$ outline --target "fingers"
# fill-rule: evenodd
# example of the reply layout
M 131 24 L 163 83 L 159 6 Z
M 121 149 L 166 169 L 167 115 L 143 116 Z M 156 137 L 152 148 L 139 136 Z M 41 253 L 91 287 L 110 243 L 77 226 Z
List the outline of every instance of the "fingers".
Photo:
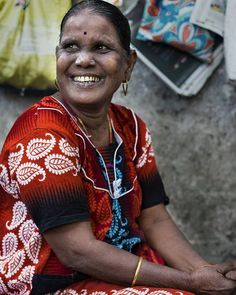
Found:
M 234 270 L 227 272 L 225 275 L 225 276 L 227 279 L 236 280 L 236 270 Z
M 227 261 L 229 262 L 225 262 L 220 264 L 216 264 L 215 267 L 218 272 L 225 275 L 227 273 L 234 270 L 236 271 L 236 263 L 232 261 Z
M 223 274 L 223 270 L 224 271 L 230 267 L 232 272 L 232 265 L 231 265 L 227 263 L 226 264 L 212 265 L 207 265 L 203 267 L 199 268 L 191 273 L 191 283 L 193 287 L 193 290 L 195 290 L 197 294 L 225 295 L 236 294 L 235 292 L 236 288 L 236 281 L 227 279 Z

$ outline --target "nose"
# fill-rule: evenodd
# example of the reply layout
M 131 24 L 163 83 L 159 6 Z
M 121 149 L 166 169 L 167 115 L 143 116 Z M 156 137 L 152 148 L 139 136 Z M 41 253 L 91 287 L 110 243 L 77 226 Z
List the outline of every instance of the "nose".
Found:
M 92 54 L 86 51 L 79 51 L 77 55 L 75 60 L 75 64 L 78 66 L 85 67 L 93 66 L 95 65 L 95 61 Z

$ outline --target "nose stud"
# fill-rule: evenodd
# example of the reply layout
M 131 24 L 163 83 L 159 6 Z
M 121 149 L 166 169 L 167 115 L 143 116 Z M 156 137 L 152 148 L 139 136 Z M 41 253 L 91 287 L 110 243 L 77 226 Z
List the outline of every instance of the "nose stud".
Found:
M 95 64 L 95 60 L 92 58 L 90 61 L 90 65 L 94 66 Z

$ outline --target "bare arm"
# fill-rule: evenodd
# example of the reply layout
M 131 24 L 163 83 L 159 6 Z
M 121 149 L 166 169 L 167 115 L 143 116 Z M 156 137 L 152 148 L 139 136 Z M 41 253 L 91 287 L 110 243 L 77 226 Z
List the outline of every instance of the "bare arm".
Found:
M 62 263 L 76 270 L 89 275 L 95 278 L 109 282 L 127 286 L 130 286 L 132 281 L 137 264 L 138 257 L 126 251 L 117 248 L 102 241 L 96 240 L 92 232 L 91 227 L 89 222 L 79 222 L 53 229 L 45 233 L 45 238 L 52 247 Z M 189 281 L 190 277 L 187 273 L 163 266 L 143 261 L 138 279 L 137 284 L 149 286 L 185 289 L 185 290 L 189 289 Z
M 102 241 L 96 240 L 91 229 L 90 222 L 79 222 L 63 226 L 50 230 L 44 234 L 45 238 L 52 247 L 56 254 L 63 264 L 76 270 L 95 278 L 112 283 L 126 286 L 130 286 L 134 275 L 138 260 L 138 257 L 126 251 L 117 248 Z M 200 268 L 190 273 L 165 266 L 143 261 L 139 275 L 136 284 L 146 286 L 176 288 L 196 292 L 199 294 L 210 294 L 231 295 L 236 287 L 235 281 L 225 279 L 223 274 L 233 268 L 229 265 L 211 268 Z M 172 250 L 173 242 L 168 245 L 162 242 L 159 250 L 174 264 L 181 265 L 179 268 L 186 268 L 182 265 L 192 265 L 188 260 L 183 264 L 177 258 L 173 258 Z M 184 250 L 189 255 L 199 263 L 201 259 L 187 248 L 190 247 L 186 241 L 182 243 L 181 234 L 179 238 L 173 237 L 176 244 L 179 240 L 182 246 L 174 247 L 174 253 L 178 256 L 178 249 Z M 162 249 L 166 246 L 167 250 Z
M 235 263 L 228 263 L 211 265 L 204 260 L 192 247 L 183 234 L 178 228 L 167 211 L 164 205 L 161 204 L 144 210 L 143 211 L 140 218 L 140 226 L 144 233 L 148 243 L 152 248 L 157 250 L 162 256 L 169 266 L 180 270 L 190 274 L 190 286 L 189 290 L 196 292 L 199 294 L 235 294 L 236 283 L 232 281 L 225 279 L 224 275 L 229 274 L 228 278 L 234 279 L 233 271 L 229 273 L 230 270 L 235 269 Z
M 144 233 L 147 241 L 152 248 L 157 250 L 162 256 L 168 265 L 183 271 L 189 272 L 203 265 L 208 263 L 195 252 L 190 244 L 176 225 L 167 211 L 164 205 L 161 204 L 144 210 L 143 211 L 140 218 L 140 226 Z

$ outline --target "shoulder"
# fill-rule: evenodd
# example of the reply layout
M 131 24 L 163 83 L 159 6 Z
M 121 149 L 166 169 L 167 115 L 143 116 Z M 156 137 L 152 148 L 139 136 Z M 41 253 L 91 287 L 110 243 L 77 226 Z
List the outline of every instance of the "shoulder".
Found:
M 37 137 L 38 136 L 47 132 L 50 131 L 66 138 L 72 139 L 75 132 L 70 117 L 59 103 L 49 96 L 48 96 L 41 99 L 41 100 L 34 104 L 21 114 L 15 122 L 8 135 L 4 144 L 3 150 L 11 146 L 15 146 L 25 138 L 29 139 L 34 137 L 37 133 Z
M 133 131 L 132 132 L 137 135 L 141 132 L 141 133 L 145 131 L 147 128 L 145 121 L 132 109 L 118 104 L 111 104 L 111 116 L 115 121 L 117 123 L 124 128 L 124 126 L 125 126 Z
M 136 125 L 145 125 L 145 123 L 141 117 L 137 114 L 135 112 L 132 108 L 129 108 L 122 105 L 112 103 L 111 106 L 112 119 L 113 118 L 114 118 L 118 121 L 126 124 L 128 123 L 135 126 Z
M 51 97 L 52 96 L 47 96 L 40 100 L 35 110 L 34 109 L 34 114 L 36 121 L 36 127 L 39 128 L 49 128 L 58 129 L 63 128 L 63 130 L 68 129 L 70 130 L 72 127 L 71 121 L 72 121 L 70 116 L 59 102 Z

